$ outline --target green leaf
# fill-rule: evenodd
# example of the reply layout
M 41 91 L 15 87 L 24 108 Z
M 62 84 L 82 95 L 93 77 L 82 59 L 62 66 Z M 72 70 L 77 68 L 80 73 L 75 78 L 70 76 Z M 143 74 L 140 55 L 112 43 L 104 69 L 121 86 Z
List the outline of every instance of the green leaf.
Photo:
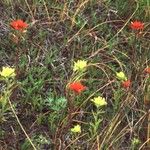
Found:
M 49 108 L 55 111 L 59 111 L 64 109 L 66 107 L 67 103 L 67 99 L 65 97 L 61 97 L 59 98 L 54 99 L 52 98 L 48 98 L 46 101 L 46 105 L 50 107 Z

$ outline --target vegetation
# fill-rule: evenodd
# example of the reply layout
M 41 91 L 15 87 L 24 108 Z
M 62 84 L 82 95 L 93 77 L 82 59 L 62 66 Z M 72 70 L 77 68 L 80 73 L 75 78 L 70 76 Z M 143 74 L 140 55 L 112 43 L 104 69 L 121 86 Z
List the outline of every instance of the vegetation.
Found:
M 150 0 L 81 0 L 77 1 L 69 0 L 6 0 L 0 2 L 0 97 L 0 149 L 5 150 L 67 150 L 125 150 L 143 150 L 150 149 L 150 64 Z

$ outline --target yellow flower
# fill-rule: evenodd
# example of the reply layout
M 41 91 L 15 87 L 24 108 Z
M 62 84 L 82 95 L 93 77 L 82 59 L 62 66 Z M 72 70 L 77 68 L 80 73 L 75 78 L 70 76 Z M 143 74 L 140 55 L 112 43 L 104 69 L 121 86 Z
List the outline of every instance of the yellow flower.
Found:
M 71 132 L 76 133 L 81 133 L 81 126 L 79 125 L 75 125 L 72 129 L 71 127 Z
M 0 73 L 1 76 L 6 78 L 13 77 L 17 74 L 15 74 L 15 69 L 10 67 L 2 67 L 2 71 Z
M 83 60 L 79 60 L 76 62 L 74 62 L 73 70 L 75 71 L 79 71 L 77 70 L 81 71 L 85 69 L 87 65 L 87 61 Z
M 117 72 L 116 75 L 119 80 L 127 80 L 127 78 L 125 74 L 123 73 L 125 72 L 120 71 L 122 72 Z
M 96 106 L 97 107 L 103 106 L 107 105 L 107 103 L 105 99 L 105 98 L 98 96 L 99 97 L 95 97 L 95 98 L 91 100 Z

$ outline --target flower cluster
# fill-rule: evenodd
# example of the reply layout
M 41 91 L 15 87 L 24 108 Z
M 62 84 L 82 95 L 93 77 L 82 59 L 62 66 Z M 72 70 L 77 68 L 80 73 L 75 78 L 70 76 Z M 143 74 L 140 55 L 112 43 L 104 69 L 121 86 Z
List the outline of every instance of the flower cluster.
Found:
M 87 65 L 87 61 L 83 60 L 79 60 L 75 62 L 74 61 L 73 71 L 78 71 L 78 74 L 76 75 L 80 75 L 78 76 L 82 75 L 82 72 L 86 70 Z M 86 90 L 86 86 L 85 86 L 78 80 L 79 81 L 75 81 L 69 84 L 68 88 L 73 91 L 79 94 L 80 93 L 85 90 Z
M 69 83 L 68 88 L 73 91 L 79 94 L 87 89 L 87 87 L 83 85 L 80 81 L 81 80 L 79 80 Z M 131 82 L 130 79 L 128 79 L 124 72 L 120 71 L 121 72 L 116 72 L 116 78 L 120 81 L 123 88 L 127 89 L 131 86 Z M 88 66 L 87 61 L 83 60 L 76 60 L 78 61 L 74 62 L 73 69 L 74 72 L 81 73 L 86 70 L 87 66 Z M 28 26 L 28 24 L 22 20 L 20 19 L 19 19 L 11 22 L 10 25 L 15 30 L 23 32 Z M 0 71 L 0 76 L 4 77 L 2 78 L 7 78 L 14 77 L 16 76 L 15 69 L 10 67 L 2 67 L 2 71 Z M 99 97 L 95 97 L 90 101 L 98 108 L 100 108 L 107 105 L 107 101 L 106 100 L 104 97 L 98 96 Z M 133 21 L 132 23 L 131 21 L 130 27 L 131 29 L 136 31 L 140 31 L 144 29 L 144 23 L 143 23 L 140 21 Z M 71 128 L 71 132 L 74 133 L 81 133 L 81 126 L 78 124 Z M 145 69 L 144 72 L 150 74 L 150 67 L 149 67 Z
M 134 21 L 133 23 L 132 21 L 130 25 L 131 29 L 136 30 L 143 30 L 144 28 L 144 23 L 143 23 L 139 21 Z
M 82 85 L 80 81 L 75 82 L 69 84 L 69 89 L 74 91 L 75 92 L 79 94 L 80 93 L 86 89 L 86 86 Z
M 150 74 L 150 67 L 146 67 L 148 68 L 145 68 L 144 72 Z
M 4 77 L 5 78 L 15 77 L 16 76 L 15 71 L 15 69 L 10 67 L 2 67 L 2 71 L 0 72 L 0 76 Z
M 91 100 L 95 105 L 97 108 L 103 106 L 107 105 L 107 103 L 105 99 L 105 98 L 99 96 L 97 97 L 96 97 Z
M 122 72 L 117 72 L 116 75 L 119 80 L 127 80 L 127 78 L 125 74 L 123 73 L 125 72 L 120 71 Z
M 15 20 L 10 23 L 10 26 L 14 29 L 20 31 L 24 31 L 28 26 L 28 24 L 22 20 L 20 18 L 19 20 Z
M 118 72 L 117 71 L 116 76 L 120 81 L 121 79 L 122 85 L 122 87 L 126 89 L 128 89 L 130 87 L 131 83 L 132 82 L 128 79 L 127 78 L 125 74 L 123 73 L 125 72 L 120 71 L 122 72 Z
M 117 79 L 121 80 L 122 82 L 122 87 L 126 89 L 128 89 L 131 85 L 131 80 L 127 79 L 126 74 L 125 76 L 124 72 L 120 71 L 122 72 L 117 72 L 116 75 Z M 150 67 L 148 67 L 144 69 L 144 73 L 146 73 L 150 75 Z
M 122 82 L 122 87 L 126 89 L 130 87 L 131 83 L 131 81 L 129 80 L 125 80 L 127 81 Z
M 84 71 L 86 69 L 87 65 L 87 61 L 83 60 L 79 60 L 76 62 L 74 62 L 73 71 Z
M 72 129 L 71 127 L 71 132 L 76 133 L 81 133 L 81 126 L 77 124 L 78 125 L 75 125 Z

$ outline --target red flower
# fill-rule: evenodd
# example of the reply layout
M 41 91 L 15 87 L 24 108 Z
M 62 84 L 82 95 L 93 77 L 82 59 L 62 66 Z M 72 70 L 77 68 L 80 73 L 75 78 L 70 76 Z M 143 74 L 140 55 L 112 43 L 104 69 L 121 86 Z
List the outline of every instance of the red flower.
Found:
M 70 83 L 69 88 L 70 89 L 78 93 L 79 93 L 85 90 L 87 88 L 83 85 L 78 81 L 79 82 L 76 82 Z
M 12 21 L 10 24 L 11 27 L 17 30 L 22 31 L 26 28 L 27 28 L 28 24 L 25 22 L 21 20 L 14 20 L 16 21 Z
M 150 67 L 146 68 L 145 68 L 144 72 L 150 74 Z
M 130 27 L 134 30 L 142 30 L 144 27 L 144 23 L 143 23 L 139 21 L 133 21 L 135 22 L 131 22 Z
M 126 89 L 130 87 L 131 83 L 131 81 L 129 80 L 125 80 L 127 81 L 122 82 L 122 87 Z

